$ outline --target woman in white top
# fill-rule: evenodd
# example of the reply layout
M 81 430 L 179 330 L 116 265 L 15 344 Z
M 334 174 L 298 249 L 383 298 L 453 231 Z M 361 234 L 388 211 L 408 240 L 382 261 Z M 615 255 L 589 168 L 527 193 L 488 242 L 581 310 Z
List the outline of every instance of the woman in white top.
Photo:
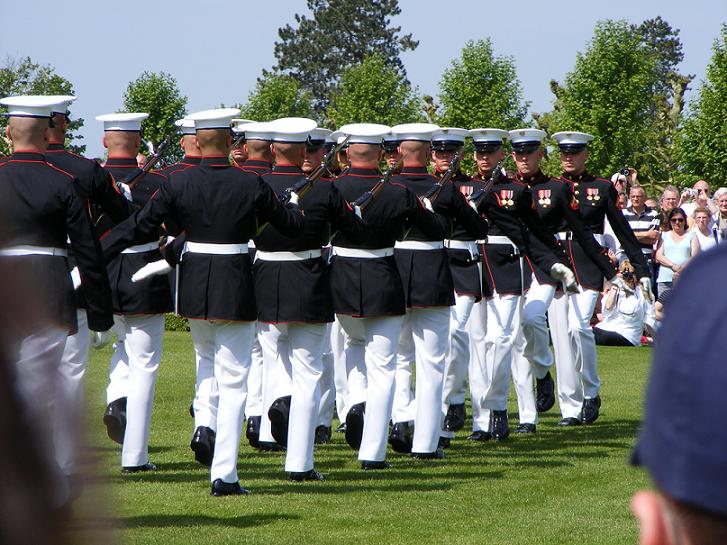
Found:
M 671 230 L 662 233 L 655 254 L 656 261 L 661 265 L 657 278 L 657 283 L 659 291 L 671 289 L 674 281 L 676 281 L 689 260 L 699 252 L 699 244 L 693 231 L 686 232 L 686 214 L 681 208 L 677 207 L 669 212 L 667 217 Z
M 701 251 L 704 251 L 716 245 L 717 241 L 715 237 L 715 232 L 710 228 L 712 220 L 710 211 L 705 207 L 696 207 L 693 214 L 694 226 L 692 230 L 694 232 Z
M 620 266 L 621 286 L 613 284 L 603 297 L 602 306 L 603 320 L 594 326 L 593 331 L 597 345 L 625 346 L 640 346 L 645 321 L 647 318 L 649 307 L 640 290 L 636 286 L 636 280 L 632 266 L 627 261 Z

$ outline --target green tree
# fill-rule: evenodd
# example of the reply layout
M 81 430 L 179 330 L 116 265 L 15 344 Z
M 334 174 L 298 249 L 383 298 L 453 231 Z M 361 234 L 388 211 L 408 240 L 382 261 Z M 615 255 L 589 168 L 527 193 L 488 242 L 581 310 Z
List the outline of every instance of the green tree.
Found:
M 276 71 L 289 74 L 295 78 L 303 88 L 311 93 L 316 111 L 321 112 L 325 109 L 342 73 L 350 66 L 362 64 L 368 55 L 379 53 L 388 65 L 396 69 L 403 76 L 407 75 L 399 56 L 401 52 L 415 49 L 418 44 L 410 34 L 400 35 L 401 27 L 391 27 L 391 17 L 401 14 L 397 0 L 382 0 L 375 2 L 364 0 L 306 0 L 311 16 L 295 14 L 296 27 L 286 25 L 278 30 L 279 39 L 274 45 L 274 53 L 277 60 Z
M 496 56 L 493 51 L 491 39 L 487 39 L 467 42 L 462 50 L 459 58 L 454 60 L 442 75 L 439 86 L 439 100 L 441 113 L 436 114 L 437 107 L 428 101 L 427 109 L 430 117 L 443 126 L 468 128 L 489 127 L 511 129 L 523 126 L 529 105 L 523 98 L 522 86 L 518 78 L 514 58 L 507 56 Z M 469 144 L 465 154 L 464 168 L 470 170 L 473 166 Z
M 553 111 L 538 120 L 541 127 L 546 127 L 549 133 L 565 130 L 575 130 L 590 133 L 596 137 L 590 145 L 589 169 L 597 174 L 607 176 L 626 165 L 637 166 L 641 183 L 654 182 L 655 159 L 650 152 L 650 145 L 653 141 L 652 130 L 657 98 L 658 72 L 654 56 L 638 34 L 623 20 L 606 20 L 596 23 L 593 37 L 585 53 L 578 53 L 574 70 L 566 75 L 564 86 L 552 81 L 551 87 L 556 97 Z M 560 169 L 554 160 L 549 166 Z
M 173 122 L 186 116 L 187 97 L 181 94 L 176 81 L 172 76 L 164 72 L 157 73 L 144 71 L 137 79 L 129 83 L 123 97 L 123 107 L 126 112 L 145 112 L 150 115 L 143 123 L 143 139 L 152 144 L 156 148 L 164 139 L 170 139 L 170 144 L 167 148 L 162 160 L 167 163 L 179 162 L 183 154 L 182 150 L 176 145 L 177 130 Z M 142 145 L 141 151 L 147 155 L 148 150 Z
M 423 121 L 421 102 L 416 90 L 392 67 L 387 65 L 384 59 L 378 53 L 366 58 L 362 64 L 349 67 L 343 74 L 341 78 L 340 88 L 334 95 L 327 111 L 328 122 L 334 127 L 339 127 L 346 123 L 363 122 L 379 123 L 387 125 Z
M 0 97 L 29 94 L 56 95 L 74 95 L 73 85 L 67 79 L 56 73 L 54 68 L 50 65 L 41 65 L 32 61 L 30 57 L 19 59 L 7 57 L 4 65 L 0 70 Z M 75 153 L 84 154 L 86 146 L 78 143 L 83 137 L 77 133 L 84 124 L 83 118 L 72 118 L 67 133 L 66 146 Z M 0 155 L 7 155 L 10 151 L 10 147 L 4 136 L 4 129 L 3 136 L 0 140 Z M 0 113 L 4 113 L 6 109 L 0 106 Z
M 697 98 L 690 103 L 687 116 L 677 144 L 677 154 L 685 181 L 693 181 L 703 177 L 715 185 L 727 185 L 727 139 L 727 93 L 727 25 L 723 24 L 718 38 L 714 41 L 712 57 L 706 73 L 706 80 L 701 83 Z
M 298 117 L 311 117 L 313 113 L 310 95 L 307 91 L 303 90 L 294 78 L 288 75 L 267 73 L 257 80 L 256 88 L 248 95 L 247 103 L 241 106 L 241 117 L 257 121 L 270 121 L 278 118 L 291 116 Z

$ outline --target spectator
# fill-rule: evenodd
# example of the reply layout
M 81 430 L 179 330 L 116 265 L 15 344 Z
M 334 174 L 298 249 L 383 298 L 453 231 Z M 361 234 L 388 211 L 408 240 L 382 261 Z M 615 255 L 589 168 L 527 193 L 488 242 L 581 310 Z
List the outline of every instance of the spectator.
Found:
M 694 211 L 693 215 L 694 225 L 693 230 L 696 236 L 701 251 L 706 250 L 717 244 L 717 231 L 710 228 L 712 217 L 709 210 L 705 207 L 697 207 Z
M 664 234 L 659 241 L 655 255 L 655 259 L 660 265 L 657 280 L 659 291 L 671 289 L 690 259 L 698 253 L 699 247 L 694 231 L 686 232 L 686 215 L 682 209 L 677 207 L 672 209 L 667 216 L 672 229 Z
M 649 306 L 638 287 L 633 268 L 629 262 L 624 261 L 619 268 L 622 282 L 620 286 L 615 284 L 610 287 L 603 296 L 602 306 L 603 320 L 593 328 L 596 344 L 600 345 L 623 346 L 640 346 L 646 318 Z
M 625 192 L 619 192 L 617 198 L 616 205 L 619 210 L 623 210 L 626 208 L 627 204 L 627 196 Z
M 618 193 L 628 194 L 628 186 L 632 187 L 638 185 L 637 176 L 637 170 L 633 168 L 628 168 L 629 174 L 625 175 L 620 171 L 612 175 L 611 180 Z
M 647 197 L 644 202 L 645 202 L 645 205 L 654 210 L 658 212 L 659 211 L 659 207 L 657 199 L 652 197 Z
M 677 188 L 673 185 L 667 185 L 664 190 L 660 199 L 659 206 L 660 204 L 660 227 L 662 232 L 670 231 L 671 227 L 668 216 L 672 209 L 673 209 L 679 205 L 680 198 L 680 194 Z
M 724 393 L 727 389 L 727 368 L 724 364 L 724 341 L 727 337 L 727 299 L 724 290 L 708 288 L 722 284 L 727 264 L 727 248 L 720 248 L 701 256 L 691 264 L 670 299 L 666 318 L 657 336 L 653 362 L 646 392 L 645 413 L 632 463 L 644 467 L 652 479 L 656 490 L 636 492 L 632 501 L 632 509 L 640 524 L 640 544 L 645 545 L 714 545 L 727 543 L 727 433 L 724 427 L 727 417 L 727 405 L 724 401 Z
M 727 188 L 721 186 L 715 193 L 715 200 L 717 204 L 718 210 L 714 215 L 712 219 L 712 225 L 713 235 L 718 243 L 720 243 L 727 238 Z
M 684 190 L 681 195 L 681 203 L 680 205 L 687 215 L 689 228 L 693 227 L 693 219 L 696 207 L 705 207 L 713 214 L 718 210 L 711 198 L 711 193 L 709 184 L 704 180 L 698 180 L 691 189 Z M 711 228 L 711 224 L 707 227 Z
M 641 246 L 642 251 L 649 267 L 652 278 L 652 285 L 656 287 L 656 280 L 653 256 L 653 250 L 659 239 L 660 235 L 659 227 L 660 223 L 657 211 L 653 208 L 646 205 L 646 194 L 643 186 L 632 186 L 629 195 L 631 205 L 624 209 L 623 213 Z

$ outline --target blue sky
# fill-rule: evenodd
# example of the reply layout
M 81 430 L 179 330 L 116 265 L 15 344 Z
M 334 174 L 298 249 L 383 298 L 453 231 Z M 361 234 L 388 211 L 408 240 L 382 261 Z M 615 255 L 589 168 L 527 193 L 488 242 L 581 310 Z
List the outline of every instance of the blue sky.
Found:
M 71 111 L 85 120 L 84 135 L 89 155 L 102 155 L 101 124 L 93 120 L 96 115 L 119 109 L 126 85 L 144 70 L 165 71 L 174 76 L 187 98 L 189 112 L 244 101 L 262 70 L 274 65 L 273 47 L 279 27 L 292 22 L 294 14 L 307 11 L 305 0 L 281 0 L 274 2 L 207 0 L 203 2 L 131 0 L 116 3 L 82 0 L 62 4 L 48 0 L 32 0 L 28 2 L 8 2 L 3 7 L 0 52 L 3 58 L 28 56 L 41 63 L 54 65 L 58 73 L 72 81 L 79 98 Z M 550 79 L 561 79 L 573 68 L 577 52 L 585 50 L 597 20 L 622 18 L 634 23 L 660 15 L 681 32 L 685 56 L 681 71 L 698 76 L 692 86 L 696 89 L 710 59 L 712 41 L 718 36 L 720 24 L 727 21 L 726 0 L 692 0 L 684 3 L 671 0 L 610 0 L 606 2 L 590 2 L 522 0 L 518 2 L 401 0 L 402 14 L 393 21 L 420 41 L 419 48 L 402 56 L 410 80 L 424 93 L 436 95 L 441 74 L 468 39 L 492 38 L 495 53 L 514 57 L 526 100 L 531 102 L 531 111 L 544 112 L 551 107 Z

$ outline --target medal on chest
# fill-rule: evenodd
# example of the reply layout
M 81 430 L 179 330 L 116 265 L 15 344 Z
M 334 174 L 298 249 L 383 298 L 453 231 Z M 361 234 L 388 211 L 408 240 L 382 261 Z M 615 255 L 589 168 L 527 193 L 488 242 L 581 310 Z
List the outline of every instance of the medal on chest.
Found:
M 552 193 L 550 189 L 539 189 L 537 193 L 538 197 L 538 203 L 543 207 L 548 207 L 551 203 L 551 193 Z
M 470 185 L 460 185 L 459 188 L 460 192 L 466 197 L 468 197 L 472 194 L 474 190 L 474 186 Z
M 601 199 L 598 188 L 586 188 L 586 198 L 594 204 Z
M 514 199 L 513 201 L 514 194 L 514 190 L 501 189 L 499 193 L 500 199 L 502 206 L 514 206 Z

